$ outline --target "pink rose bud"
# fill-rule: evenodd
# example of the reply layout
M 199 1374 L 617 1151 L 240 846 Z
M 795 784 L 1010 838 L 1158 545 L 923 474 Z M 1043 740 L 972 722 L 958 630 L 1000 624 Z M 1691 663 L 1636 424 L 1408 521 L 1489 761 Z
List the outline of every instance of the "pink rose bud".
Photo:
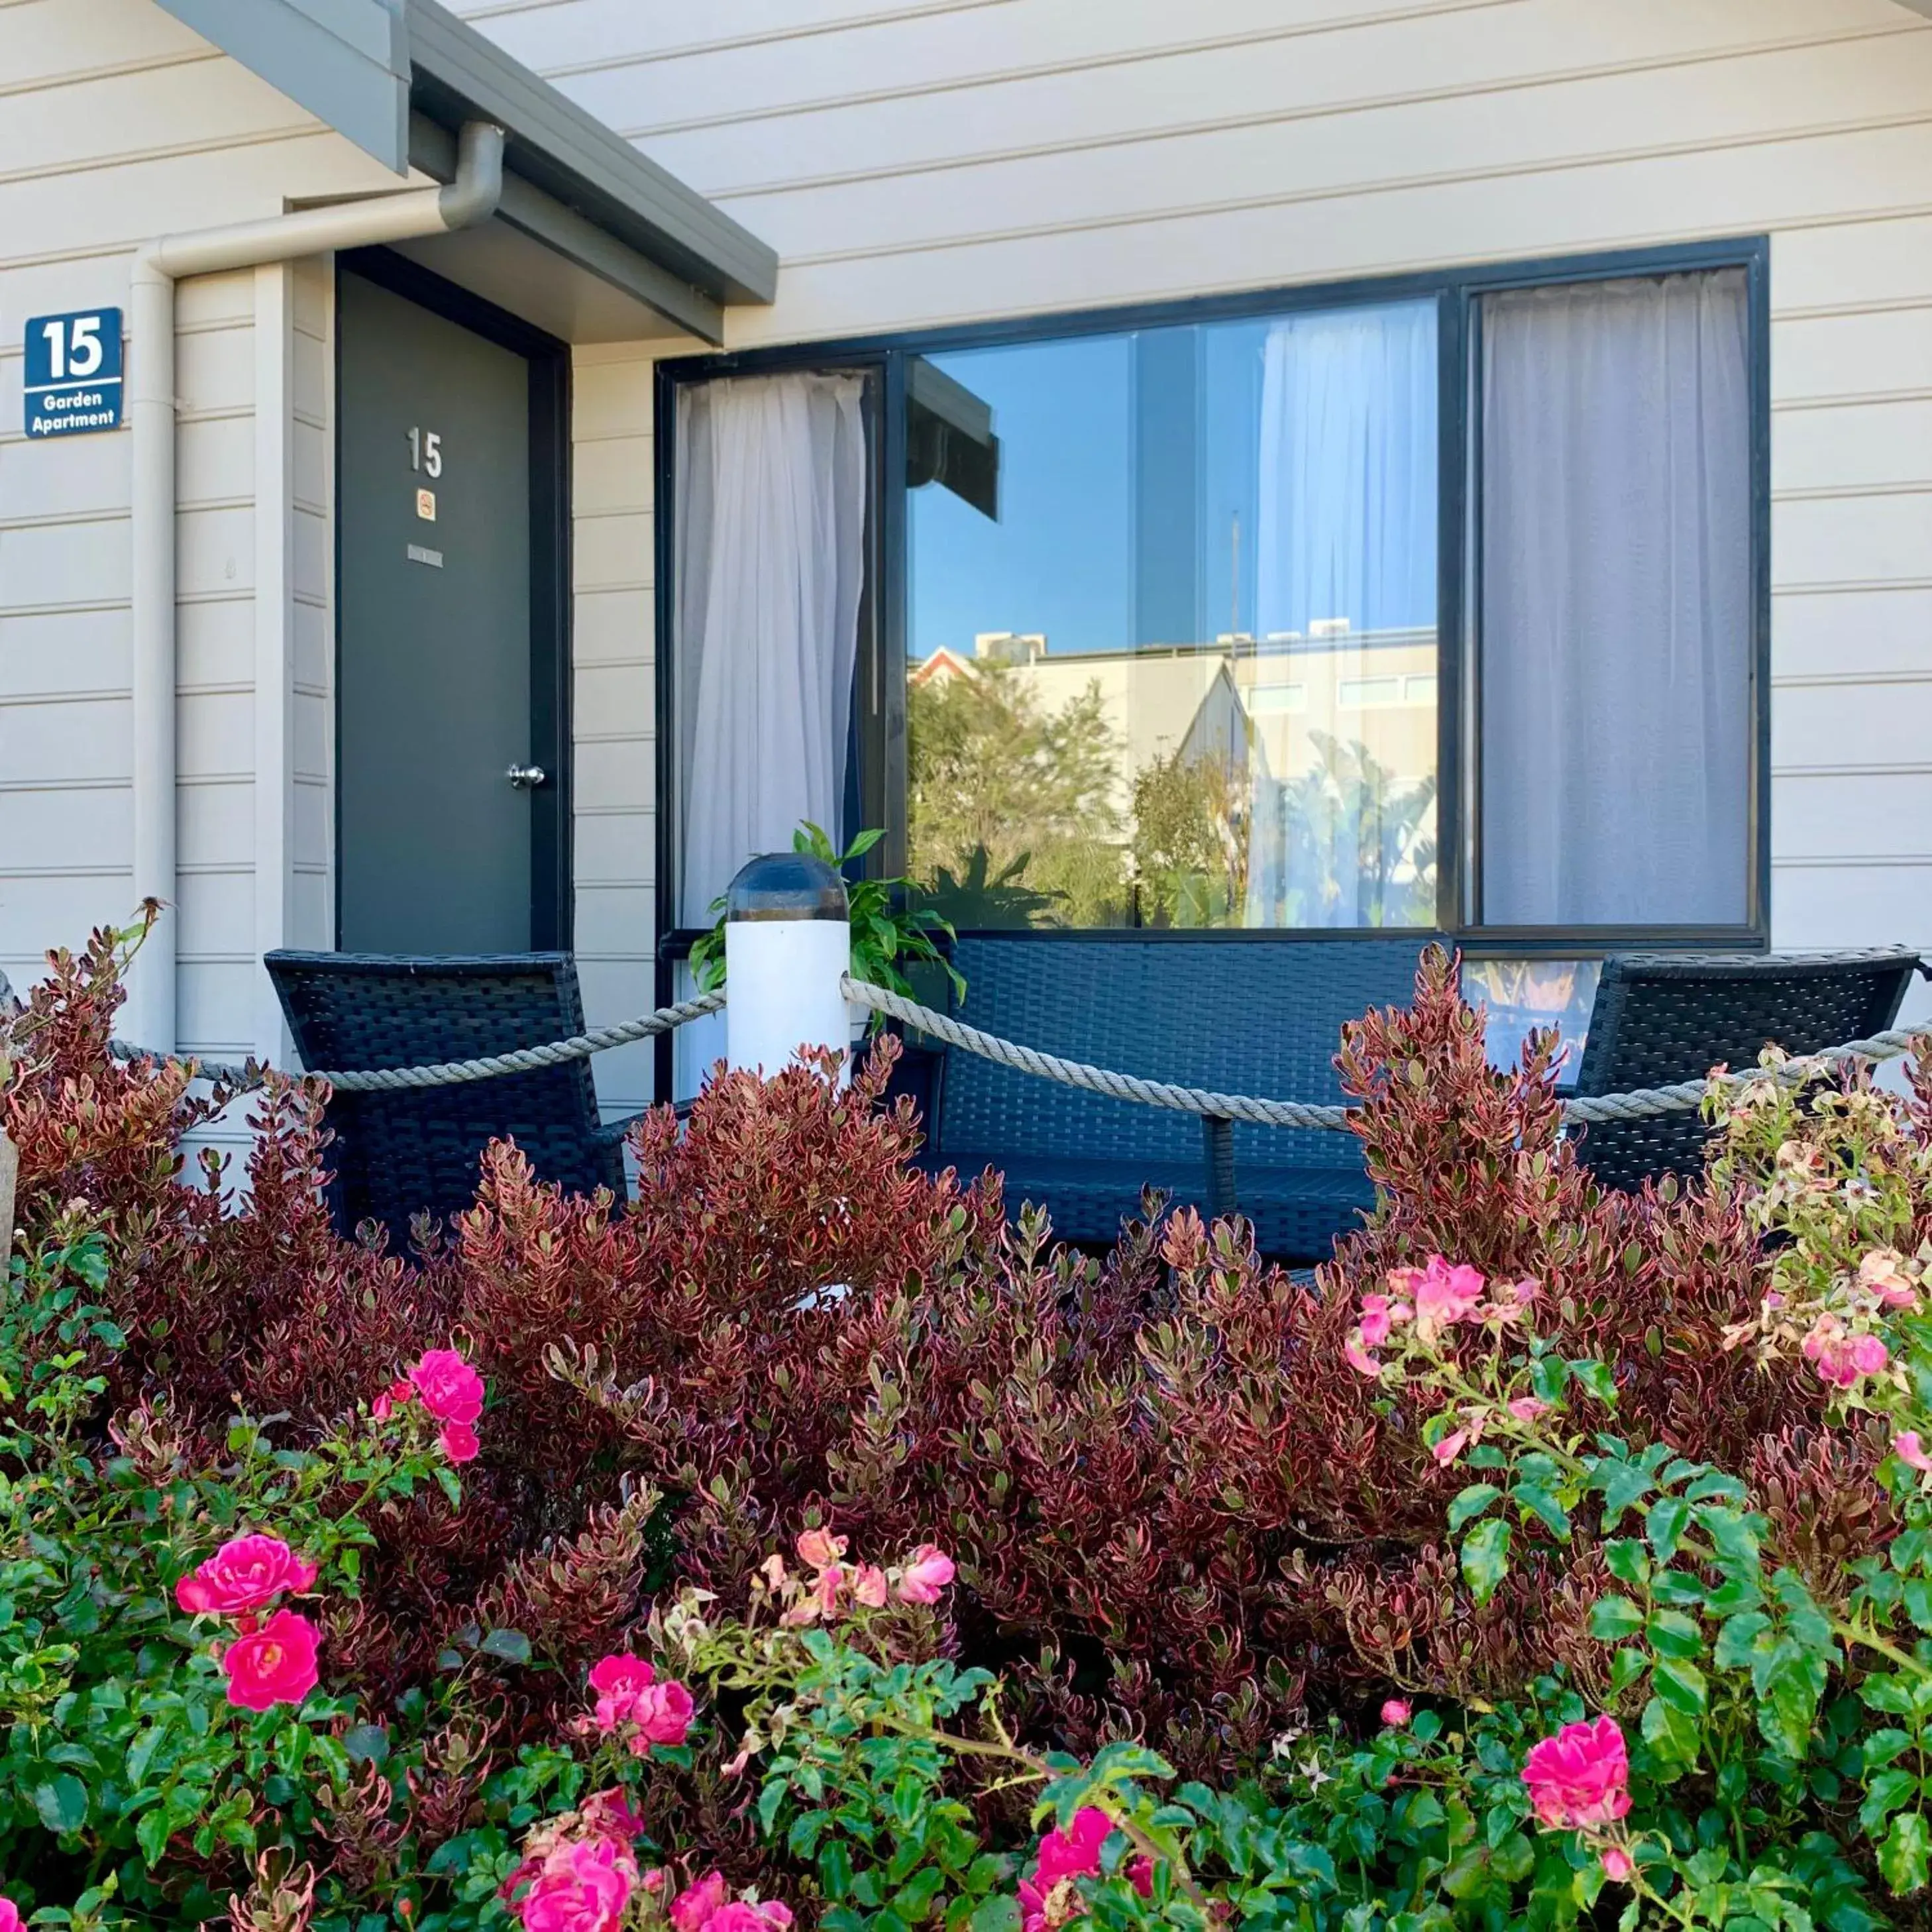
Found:
M 1399 1728 L 1407 1726 L 1413 1716 L 1412 1706 L 1407 1700 L 1392 1697 L 1384 1702 L 1380 1711 L 1381 1723 L 1388 1728 Z
M 281 1702 L 299 1706 L 320 1680 L 316 1660 L 320 1635 L 314 1626 L 299 1614 L 286 1609 L 278 1611 L 261 1630 L 238 1636 L 221 1654 L 221 1667 L 228 1680 L 227 1700 L 232 1706 L 260 1712 Z
M 281 1593 L 300 1594 L 312 1588 L 316 1575 L 316 1564 L 298 1559 L 285 1542 L 272 1535 L 254 1533 L 232 1539 L 178 1582 L 175 1591 L 181 1609 L 191 1615 L 236 1615 L 261 1610 Z
M 1511 1400 L 1507 1405 L 1508 1412 L 1519 1423 L 1526 1426 L 1534 1422 L 1549 1409 L 1548 1404 L 1534 1396 L 1522 1396 Z
M 1446 1467 L 1451 1464 L 1470 1440 L 1469 1431 L 1466 1429 L 1453 1431 L 1434 1444 L 1431 1453 L 1439 1466 Z
M 928 1543 L 918 1547 L 900 1576 L 897 1593 L 903 1601 L 928 1606 L 937 1604 L 944 1588 L 953 1582 L 956 1569 L 952 1560 L 934 1545 Z
M 1613 1845 L 1605 1848 L 1601 1855 L 1601 1865 L 1606 1879 L 1613 1882 L 1626 1883 L 1634 1876 L 1634 1862 L 1628 1852 L 1621 1846 Z
M 1899 1432 L 1894 1437 L 1892 1444 L 1893 1452 L 1909 1467 L 1921 1473 L 1932 1473 L 1932 1456 L 1928 1456 L 1922 1445 L 1919 1433 L 1915 1430 Z

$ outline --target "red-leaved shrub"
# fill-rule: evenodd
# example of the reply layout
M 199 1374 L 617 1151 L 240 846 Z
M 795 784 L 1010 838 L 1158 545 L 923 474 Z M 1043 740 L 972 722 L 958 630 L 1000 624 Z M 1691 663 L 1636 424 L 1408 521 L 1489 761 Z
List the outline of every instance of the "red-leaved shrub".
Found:
M 912 1166 L 916 1119 L 879 1104 L 890 1054 L 842 1094 L 813 1071 L 716 1078 L 682 1127 L 662 1109 L 637 1130 L 637 1198 L 569 1198 L 537 1183 L 514 1145 L 488 1150 L 477 1204 L 424 1256 L 402 1258 L 337 1235 L 320 1204 L 327 1137 L 319 1100 L 282 1082 L 259 1096 L 247 1194 L 181 1178 L 178 1138 L 208 1116 L 177 1070 L 110 1058 L 114 950 L 104 934 L 79 958 L 59 956 L 20 1020 L 1 1031 L 0 1121 L 22 1149 L 20 1220 L 29 1237 L 80 1196 L 110 1232 L 117 1264 L 109 1296 L 131 1334 L 115 1400 L 164 1399 L 166 1428 L 218 1440 L 233 1398 L 307 1428 L 376 1391 L 417 1351 L 459 1334 L 490 1382 L 492 1408 L 458 1515 L 426 1503 L 386 1514 L 362 1600 L 339 1612 L 323 1654 L 328 1682 L 384 1699 L 425 1673 L 462 1628 L 514 1626 L 562 1675 L 511 1673 L 464 1752 L 472 1766 L 532 1732 L 586 1658 L 622 1645 L 670 1575 L 730 1591 L 761 1556 L 816 1519 L 876 1550 L 938 1540 L 958 1557 L 957 1646 L 1021 1685 L 1026 1727 L 1074 1748 L 1136 1732 L 1203 1770 L 1251 1759 L 1306 1706 L 1352 1706 L 1388 1682 L 1468 1694 L 1502 1687 L 1555 1660 L 1597 1670 L 1583 1628 L 1601 1574 L 1594 1550 L 1544 1545 L 1478 1612 L 1438 1543 L 1444 1503 L 1465 1478 L 1433 1464 L 1409 1415 L 1347 1365 L 1341 1352 L 1358 1296 L 1394 1268 L 1442 1252 L 1502 1277 L 1535 1276 L 1561 1312 L 1564 1344 L 1629 1365 L 1624 1406 L 1692 1456 L 1760 1468 L 1795 1525 L 1833 1553 L 1864 1546 L 1883 1508 L 1865 1468 L 1806 1436 L 1818 1388 L 1722 1352 L 1717 1332 L 1756 1305 L 1758 1258 L 1738 1201 L 1723 1182 L 1629 1196 L 1598 1192 L 1561 1128 L 1550 1043 L 1533 1043 L 1513 1074 L 1492 1072 L 1448 958 L 1426 961 L 1412 1010 L 1371 1014 L 1348 1031 L 1340 1061 L 1384 1208 L 1310 1282 L 1260 1262 L 1243 1227 L 1157 1214 L 1097 1261 L 1055 1247 L 1037 1221 L 1005 1222 L 997 1178 L 928 1179 Z M 344 1861 L 380 1859 L 384 1808 L 347 1798 L 333 1828 Z M 470 1787 L 460 1778 L 419 1801 L 457 1818 Z

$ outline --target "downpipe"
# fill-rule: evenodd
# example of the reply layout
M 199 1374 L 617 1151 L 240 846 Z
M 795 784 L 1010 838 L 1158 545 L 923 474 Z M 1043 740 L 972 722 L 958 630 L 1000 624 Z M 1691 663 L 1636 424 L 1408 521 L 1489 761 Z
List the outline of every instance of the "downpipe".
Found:
M 495 213 L 502 195 L 505 135 L 494 124 L 470 122 L 460 130 L 457 176 L 447 185 L 385 194 L 257 220 L 158 238 L 137 250 L 132 268 L 128 411 L 131 438 L 132 800 L 134 897 L 158 900 L 168 908 L 130 969 L 126 1032 L 146 1048 L 164 1054 L 176 1050 L 178 968 L 176 746 L 177 717 L 176 283 L 184 277 L 221 273 L 352 248 L 428 237 L 480 224 Z

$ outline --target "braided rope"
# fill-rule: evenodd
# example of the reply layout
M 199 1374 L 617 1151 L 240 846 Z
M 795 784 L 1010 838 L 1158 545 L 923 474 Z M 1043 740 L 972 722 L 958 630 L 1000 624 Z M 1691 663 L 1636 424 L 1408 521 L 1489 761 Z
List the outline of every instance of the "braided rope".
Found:
M 410 1068 L 314 1072 L 302 1077 L 326 1082 L 338 1092 L 404 1091 L 462 1084 L 562 1065 L 673 1030 L 678 1026 L 723 1009 L 727 994 L 722 990 L 662 1008 L 641 1018 L 581 1034 L 564 1040 L 476 1058 Z M 268 1070 L 251 1063 L 244 1065 L 190 1060 L 200 1077 L 248 1090 L 262 1084 Z M 112 1046 L 116 1056 L 124 1059 L 158 1058 L 118 1041 Z
M 1068 1059 L 992 1035 L 886 989 L 846 976 L 842 988 L 848 1000 L 995 1064 L 1070 1087 L 1166 1110 L 1276 1127 L 1348 1131 L 1352 1110 L 1347 1106 L 1277 1100 L 1160 1082 Z M 561 1065 L 659 1034 L 724 1008 L 727 995 L 722 990 L 656 1010 L 644 1017 L 544 1045 L 467 1060 L 409 1068 L 320 1072 L 302 1076 L 326 1081 L 338 1092 L 408 1091 L 470 1082 Z M 1570 1124 L 1631 1121 L 1698 1108 L 1711 1090 L 1733 1091 L 1762 1078 L 1796 1084 L 1826 1066 L 1856 1060 L 1881 1060 L 1904 1054 L 1932 1034 L 1932 1028 L 1894 1029 L 1792 1060 L 1772 1070 L 1754 1068 L 1618 1094 L 1572 1097 L 1564 1103 L 1564 1119 Z M 252 1063 L 242 1064 L 188 1060 L 200 1077 L 248 1091 L 263 1084 L 270 1070 Z M 111 1049 L 122 1060 L 164 1058 L 116 1040 Z
M 1350 1127 L 1350 1108 L 1266 1100 L 1152 1081 L 1050 1054 L 981 1031 L 885 989 L 847 976 L 843 986 L 848 999 L 887 1015 L 958 1048 L 1016 1070 L 1104 1095 L 1173 1111 L 1276 1126 L 1346 1131 Z M 1728 1091 L 1767 1077 L 1788 1084 L 1800 1082 L 1826 1065 L 1857 1059 L 1879 1060 L 1905 1053 L 1932 1028 L 1894 1030 L 1792 1060 L 1773 1070 L 1756 1068 L 1620 1094 L 1572 1098 L 1564 1104 L 1565 1121 L 1574 1124 L 1634 1120 L 1699 1107 L 1713 1085 Z

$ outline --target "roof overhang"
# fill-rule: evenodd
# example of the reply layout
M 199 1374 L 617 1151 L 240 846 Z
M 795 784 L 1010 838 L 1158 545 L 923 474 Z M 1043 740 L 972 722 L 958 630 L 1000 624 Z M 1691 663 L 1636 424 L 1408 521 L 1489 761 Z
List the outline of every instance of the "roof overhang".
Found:
M 428 265 L 573 341 L 676 332 L 720 343 L 726 305 L 770 302 L 776 293 L 778 259 L 770 248 L 434 0 L 158 0 L 164 8 L 400 175 L 412 169 L 444 181 L 454 174 L 455 136 L 466 120 L 491 121 L 507 134 L 505 191 L 498 217 L 480 229 L 413 250 Z

